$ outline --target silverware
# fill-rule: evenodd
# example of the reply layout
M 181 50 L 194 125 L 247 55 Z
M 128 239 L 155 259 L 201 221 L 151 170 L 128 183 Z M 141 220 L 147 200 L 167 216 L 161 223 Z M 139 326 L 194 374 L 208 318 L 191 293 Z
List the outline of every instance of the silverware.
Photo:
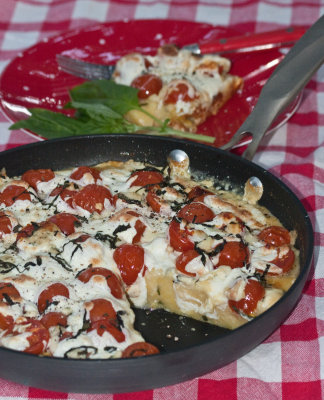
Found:
M 190 44 L 183 47 L 196 54 L 219 53 L 256 51 L 291 45 L 305 33 L 307 28 L 300 26 L 298 27 L 291 27 L 284 29 L 270 31 L 254 34 L 248 34 L 227 38 L 222 38 L 212 41 L 205 41 L 201 43 Z M 61 69 L 65 72 L 88 80 L 101 79 L 110 79 L 115 69 L 115 65 L 106 65 L 90 63 L 85 61 L 71 58 L 63 54 L 57 54 L 56 59 Z
M 291 102 L 301 91 L 324 61 L 324 14 L 302 37 L 290 50 L 269 78 L 261 91 L 259 98 L 252 112 L 227 144 L 223 145 L 221 148 L 226 150 L 231 148 L 247 136 L 252 136 L 252 140 L 245 151 L 242 156 L 248 160 L 252 159 L 256 151 L 261 140 L 275 119 Z

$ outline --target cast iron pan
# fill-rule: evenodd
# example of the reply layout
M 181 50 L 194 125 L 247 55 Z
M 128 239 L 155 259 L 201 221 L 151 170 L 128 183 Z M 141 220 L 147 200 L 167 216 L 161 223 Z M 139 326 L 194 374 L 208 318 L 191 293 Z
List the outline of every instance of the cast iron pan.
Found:
M 151 312 L 136 310 L 137 327 L 146 339 L 160 348 L 162 354 L 134 359 L 100 360 L 76 360 L 40 357 L 2 348 L 0 348 L 0 377 L 30 386 L 56 391 L 90 393 L 112 393 L 138 391 L 175 384 L 204 374 L 224 366 L 244 355 L 268 337 L 285 319 L 293 309 L 300 296 L 309 272 L 313 249 L 313 235 L 312 228 L 308 215 L 297 197 L 278 179 L 265 170 L 247 160 L 216 148 L 182 140 L 136 135 L 98 135 L 85 137 L 76 137 L 59 140 L 46 141 L 20 147 L 0 153 L 0 167 L 5 167 L 9 176 L 21 174 L 27 169 L 46 168 L 59 169 L 81 165 L 90 165 L 109 160 L 124 160 L 131 159 L 152 163 L 163 166 L 170 151 L 178 148 L 184 150 L 189 155 L 192 170 L 198 170 L 242 188 L 249 177 L 256 176 L 261 180 L 264 186 L 264 193 L 261 203 L 274 213 L 288 229 L 295 229 L 298 234 L 297 246 L 300 250 L 301 272 L 293 286 L 271 309 L 247 324 L 233 331 L 222 329 L 186 318 L 180 317 L 160 310 Z

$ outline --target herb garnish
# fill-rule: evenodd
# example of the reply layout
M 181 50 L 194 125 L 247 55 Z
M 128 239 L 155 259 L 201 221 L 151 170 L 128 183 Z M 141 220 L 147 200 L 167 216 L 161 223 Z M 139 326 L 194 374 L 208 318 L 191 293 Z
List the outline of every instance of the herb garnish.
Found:
M 66 109 L 71 109 L 73 116 L 40 108 L 35 108 L 29 109 L 31 116 L 10 126 L 10 130 L 19 129 L 27 129 L 48 139 L 70 136 L 94 134 L 135 133 L 146 133 L 159 136 L 173 136 L 201 141 L 209 143 L 213 143 L 215 138 L 201 134 L 179 131 L 168 126 L 168 120 L 163 121 L 156 118 L 141 107 L 137 95 L 138 89 L 123 85 L 117 84 L 110 80 L 97 80 L 93 81 L 88 81 L 71 89 L 69 93 L 71 100 L 63 107 Z M 124 116 L 129 110 L 138 110 L 144 113 L 154 120 L 157 126 L 139 126 L 127 120 Z

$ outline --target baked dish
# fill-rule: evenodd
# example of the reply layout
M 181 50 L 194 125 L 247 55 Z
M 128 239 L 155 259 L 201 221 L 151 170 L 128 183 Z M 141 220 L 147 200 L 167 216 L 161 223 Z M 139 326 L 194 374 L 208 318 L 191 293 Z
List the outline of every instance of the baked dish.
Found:
M 0 180 L 0 345 L 23 352 L 53 357 L 102 359 L 138 356 L 160 352 L 153 344 L 147 343 L 139 332 L 134 329 L 134 314 L 132 308 L 153 309 L 158 308 L 230 329 L 235 329 L 269 309 L 290 287 L 299 273 L 298 251 L 294 247 L 296 234 L 285 229 L 277 218 L 258 204 L 263 189 L 247 181 L 243 195 L 218 187 L 217 183 L 207 177 L 190 175 L 187 161 L 178 162 L 170 160 L 164 168 L 131 161 L 124 162 L 111 161 L 95 166 L 82 166 L 60 171 L 53 171 L 49 169 L 27 170 L 21 177 L 9 178 L 2 169 Z
M 230 60 L 218 55 L 196 55 L 185 49 L 179 49 L 174 45 L 165 45 L 159 48 L 155 56 L 143 55 L 139 53 L 133 53 L 123 56 L 117 63 L 113 78 L 116 83 L 132 86 L 139 90 L 138 95 L 142 108 L 161 120 L 168 120 L 171 127 L 181 130 L 196 132 L 199 125 L 212 115 L 216 115 L 219 110 L 242 86 L 243 82 L 242 78 L 229 74 L 231 65 Z M 126 116 L 130 121 L 142 126 L 149 126 L 154 125 L 154 120 L 144 113 L 137 110 L 131 110 Z

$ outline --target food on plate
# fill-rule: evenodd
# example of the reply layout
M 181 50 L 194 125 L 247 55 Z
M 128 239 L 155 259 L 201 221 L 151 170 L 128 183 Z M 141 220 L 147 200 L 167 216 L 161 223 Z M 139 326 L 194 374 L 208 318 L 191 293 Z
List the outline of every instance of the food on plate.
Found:
M 174 45 L 165 45 L 159 48 L 155 56 L 143 55 L 139 53 L 131 53 L 124 56 L 117 62 L 113 78 L 116 83 L 133 86 L 139 90 L 138 96 L 144 110 L 162 120 L 169 119 L 169 124 L 173 128 L 192 132 L 211 115 L 216 115 L 219 109 L 242 87 L 243 82 L 242 78 L 229 74 L 231 64 L 229 60 L 216 54 L 196 55 L 185 49 L 179 49 Z M 151 117 L 138 110 L 132 110 L 127 115 L 128 119 L 139 125 L 146 126 L 153 125 L 154 121 Z
M 283 227 L 275 216 L 257 203 L 263 191 L 247 182 L 243 196 L 220 187 L 210 178 L 189 173 L 187 161 L 179 162 L 171 161 L 163 168 L 130 160 L 126 162 L 111 161 L 95 166 L 79 166 L 60 171 L 46 169 L 28 170 L 20 176 L 11 178 L 2 169 L 0 179 L 0 344 L 7 348 L 44 356 L 85 359 L 99 359 L 144 356 L 158 353 L 159 349 L 152 343 L 147 343 L 134 326 L 133 307 L 148 309 L 163 308 L 168 311 L 234 330 L 267 310 L 289 289 L 299 273 L 299 257 L 294 245 L 296 234 Z

